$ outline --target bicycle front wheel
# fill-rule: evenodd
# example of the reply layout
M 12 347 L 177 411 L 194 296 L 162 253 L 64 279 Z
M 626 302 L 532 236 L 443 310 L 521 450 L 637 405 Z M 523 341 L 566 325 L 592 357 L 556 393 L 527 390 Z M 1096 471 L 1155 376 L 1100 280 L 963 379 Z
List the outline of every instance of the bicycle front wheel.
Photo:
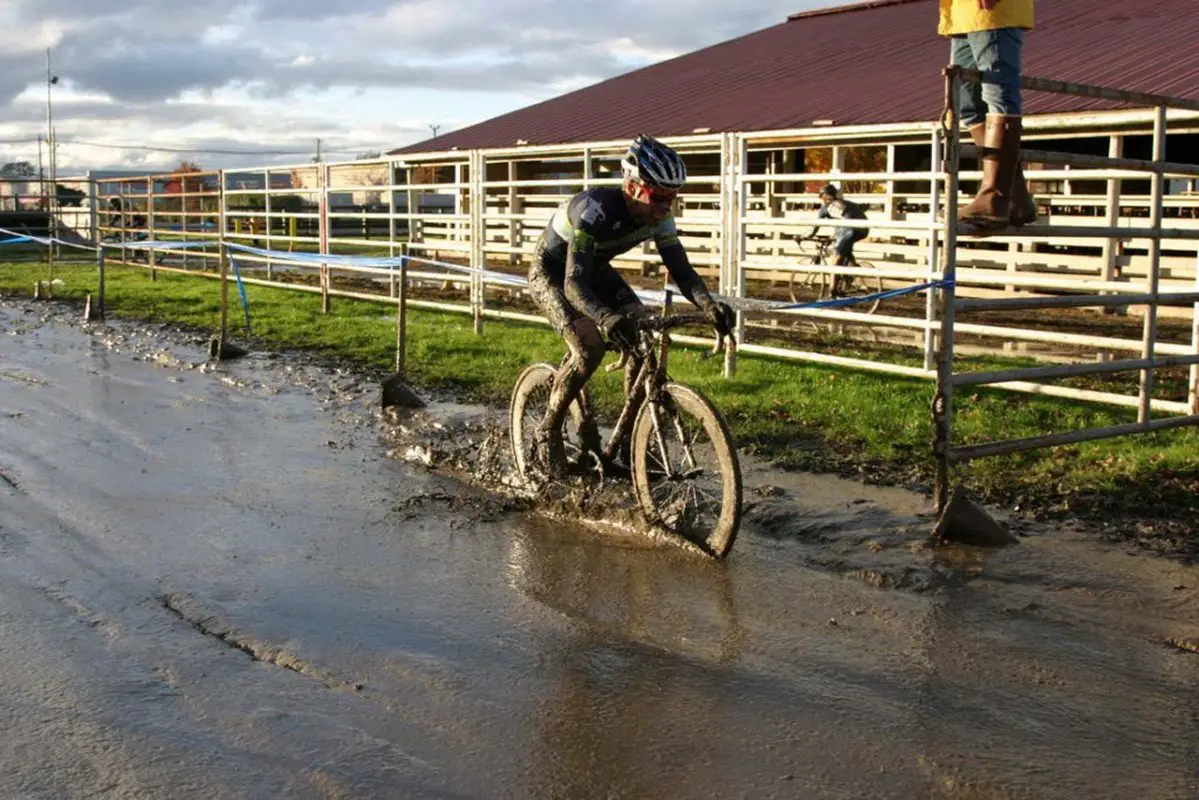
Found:
M 649 522 L 693 542 L 714 557 L 723 558 L 731 548 L 739 528 L 742 509 L 742 485 L 739 461 L 728 426 L 716 408 L 699 392 L 677 383 L 667 383 L 658 398 L 642 405 L 632 433 L 632 473 L 638 501 Z
M 510 403 L 510 432 L 516 469 L 521 478 L 528 480 L 534 477 L 533 468 L 537 462 L 533 450 L 535 434 L 545 415 L 557 368 L 547 363 L 536 363 L 526 368 L 517 380 Z M 581 446 L 578 436 L 578 429 L 582 426 L 584 417 L 582 398 L 587 390 L 583 388 L 578 398 L 571 405 L 565 426 L 554 434 L 562 438 L 564 452 L 568 461 L 577 461 L 581 456 Z
M 875 276 L 855 276 L 847 281 L 846 290 L 840 294 L 844 297 L 881 294 L 884 289 L 882 279 Z M 873 314 L 879 307 L 881 300 L 876 298 L 871 301 L 864 302 L 856 308 L 861 311 L 868 314 Z M 868 262 L 857 262 L 855 266 L 869 269 L 874 267 Z
M 818 272 L 791 272 L 789 280 L 789 291 L 792 302 L 797 303 L 827 299 L 832 276 L 826 273 Z M 808 259 L 807 263 L 814 266 L 822 263 L 818 257 L 813 257 Z M 811 297 L 811 293 L 815 295 L 815 298 Z

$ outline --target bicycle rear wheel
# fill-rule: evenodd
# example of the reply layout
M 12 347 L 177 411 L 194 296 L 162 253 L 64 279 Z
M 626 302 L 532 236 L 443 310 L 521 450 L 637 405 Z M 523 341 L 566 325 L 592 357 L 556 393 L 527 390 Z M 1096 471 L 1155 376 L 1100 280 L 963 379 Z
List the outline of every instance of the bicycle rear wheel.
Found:
M 510 431 L 515 465 L 519 475 L 527 481 L 533 477 L 533 468 L 536 462 L 533 450 L 535 433 L 544 418 L 557 369 L 549 363 L 537 363 L 525 368 L 516 382 L 510 404 Z M 577 462 L 581 456 L 581 444 L 577 433 L 583 422 L 583 412 L 580 399 L 572 403 L 564 429 L 555 433 L 561 437 L 568 462 Z M 582 398 L 586 391 L 585 387 L 580 394 Z
M 717 558 L 723 558 L 731 548 L 739 528 L 742 509 L 742 483 L 738 456 L 726 423 L 714 406 L 699 392 L 677 383 L 667 383 L 656 400 L 644 403 L 640 411 L 632 433 L 632 465 L 634 486 L 642 510 L 649 522 L 687 539 Z

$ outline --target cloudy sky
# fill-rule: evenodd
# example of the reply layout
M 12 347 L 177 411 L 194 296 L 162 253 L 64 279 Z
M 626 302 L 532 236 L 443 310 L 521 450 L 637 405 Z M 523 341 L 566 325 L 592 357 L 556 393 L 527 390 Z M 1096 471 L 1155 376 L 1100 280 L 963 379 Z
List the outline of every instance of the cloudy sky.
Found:
M 100 168 L 165 168 L 187 157 L 207 168 L 300 162 L 312 157 L 319 137 L 329 161 L 428 139 L 434 124 L 444 133 L 658 61 L 782 22 L 795 11 L 840 4 L 839 0 L 349 0 L 0 0 L 0 162 L 38 158 L 35 138 L 46 131 L 46 49 L 51 47 L 53 71 L 61 80 L 52 90 L 60 174 Z M 193 148 L 189 154 L 132 148 Z

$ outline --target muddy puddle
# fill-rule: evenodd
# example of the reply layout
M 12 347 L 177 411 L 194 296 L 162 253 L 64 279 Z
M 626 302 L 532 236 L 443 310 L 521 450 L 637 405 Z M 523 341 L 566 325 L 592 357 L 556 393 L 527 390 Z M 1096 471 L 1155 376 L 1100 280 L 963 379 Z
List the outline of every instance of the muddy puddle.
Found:
M 1015 522 L 1022 544 L 999 551 L 928 547 L 929 501 L 919 493 L 745 464 L 747 520 L 729 561 L 718 564 L 644 534 L 624 488 L 610 485 L 544 506 L 525 497 L 509 480 L 502 413 L 438 397 L 422 412 L 381 412 L 377 379 L 298 356 L 257 353 L 236 363 L 208 364 L 205 340 L 153 325 L 82 328 L 58 307 L 0 303 L 0 666 L 7 678 L 0 692 L 0 796 L 346 797 L 1063 797 L 1199 798 L 1199 577 L 1193 568 L 1098 542 L 1085 530 Z

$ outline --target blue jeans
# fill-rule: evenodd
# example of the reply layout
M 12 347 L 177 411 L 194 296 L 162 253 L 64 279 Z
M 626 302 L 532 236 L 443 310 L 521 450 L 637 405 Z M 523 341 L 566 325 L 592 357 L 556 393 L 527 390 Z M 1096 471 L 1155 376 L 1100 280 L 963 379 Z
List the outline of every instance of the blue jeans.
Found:
M 980 70 L 985 78 L 996 82 L 962 83 L 960 102 L 962 123 L 969 126 L 985 123 L 987 113 L 1012 116 L 1022 116 L 1021 75 L 1021 56 L 1025 30 L 1019 28 L 1005 28 L 953 36 L 951 40 L 951 65 Z
M 853 259 L 853 247 L 856 242 L 866 238 L 869 233 L 868 229 L 843 227 L 838 229 L 834 239 L 833 248 L 834 252 L 848 259 Z

